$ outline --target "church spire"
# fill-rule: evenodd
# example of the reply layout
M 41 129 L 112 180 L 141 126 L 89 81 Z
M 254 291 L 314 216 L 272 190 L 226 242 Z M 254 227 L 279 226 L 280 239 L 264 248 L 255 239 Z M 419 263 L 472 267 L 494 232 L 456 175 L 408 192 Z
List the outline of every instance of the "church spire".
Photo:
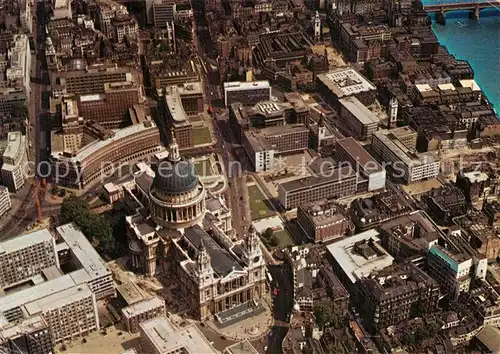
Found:
M 168 147 L 168 156 L 169 160 L 175 162 L 175 161 L 179 161 L 180 159 L 179 147 L 174 134 L 174 130 L 172 128 L 171 130 L 171 139 L 170 143 Z
M 319 127 L 323 127 L 325 126 L 324 119 L 324 115 L 325 114 L 321 113 L 320 118 L 318 124 Z

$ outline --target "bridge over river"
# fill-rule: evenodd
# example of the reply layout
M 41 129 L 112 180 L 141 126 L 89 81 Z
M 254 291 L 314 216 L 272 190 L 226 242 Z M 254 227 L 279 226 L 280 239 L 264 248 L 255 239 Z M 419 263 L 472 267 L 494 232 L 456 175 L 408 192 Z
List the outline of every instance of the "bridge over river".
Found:
M 471 17 L 477 20 L 479 19 L 481 9 L 493 8 L 500 9 L 500 0 L 421 0 L 424 10 L 429 13 L 436 13 L 436 22 L 443 24 L 445 23 L 445 13 L 449 11 L 470 11 Z

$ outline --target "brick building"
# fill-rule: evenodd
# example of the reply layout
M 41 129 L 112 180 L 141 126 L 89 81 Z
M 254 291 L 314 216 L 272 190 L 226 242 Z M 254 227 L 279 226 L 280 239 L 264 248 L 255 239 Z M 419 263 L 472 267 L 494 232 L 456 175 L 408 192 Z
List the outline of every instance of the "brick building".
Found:
M 142 91 L 142 87 L 137 87 L 133 82 L 117 82 L 113 83 L 104 83 L 104 93 L 98 94 L 81 95 L 78 99 L 78 113 L 86 119 L 96 122 L 107 128 L 116 129 L 130 124 L 130 120 L 128 112 L 131 107 L 144 101 L 144 95 Z
M 327 242 L 344 236 L 353 230 L 353 225 L 346 214 L 346 211 L 340 206 L 326 200 L 323 200 L 299 205 L 297 211 L 297 222 L 308 238 L 316 242 Z

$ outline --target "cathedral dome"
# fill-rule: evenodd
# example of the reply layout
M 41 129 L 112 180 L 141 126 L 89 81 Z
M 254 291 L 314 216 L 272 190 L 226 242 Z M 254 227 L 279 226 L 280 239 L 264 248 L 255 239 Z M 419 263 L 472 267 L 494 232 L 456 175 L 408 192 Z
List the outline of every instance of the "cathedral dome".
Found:
M 199 182 L 193 163 L 187 160 L 171 161 L 168 158 L 160 163 L 156 172 L 153 182 L 154 187 L 165 193 L 172 194 L 178 194 L 188 192 L 197 187 Z

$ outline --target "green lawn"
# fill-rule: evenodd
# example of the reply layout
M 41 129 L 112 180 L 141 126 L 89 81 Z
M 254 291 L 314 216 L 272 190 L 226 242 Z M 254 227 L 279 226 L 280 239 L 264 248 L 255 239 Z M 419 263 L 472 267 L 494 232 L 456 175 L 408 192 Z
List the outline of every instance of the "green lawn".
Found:
M 286 230 L 282 230 L 274 233 L 277 237 L 279 241 L 279 246 L 282 247 L 286 247 L 295 245 L 292 238 Z
M 194 145 L 209 144 L 212 140 L 209 128 L 207 127 L 196 127 L 198 128 L 194 128 L 193 135 Z
M 195 169 L 198 176 L 211 176 L 213 175 L 213 171 L 209 160 L 203 160 L 195 162 Z
M 270 203 L 261 192 L 256 185 L 248 187 L 248 191 L 251 213 L 252 220 L 262 219 L 268 217 L 275 215 L 275 212 L 271 208 Z

